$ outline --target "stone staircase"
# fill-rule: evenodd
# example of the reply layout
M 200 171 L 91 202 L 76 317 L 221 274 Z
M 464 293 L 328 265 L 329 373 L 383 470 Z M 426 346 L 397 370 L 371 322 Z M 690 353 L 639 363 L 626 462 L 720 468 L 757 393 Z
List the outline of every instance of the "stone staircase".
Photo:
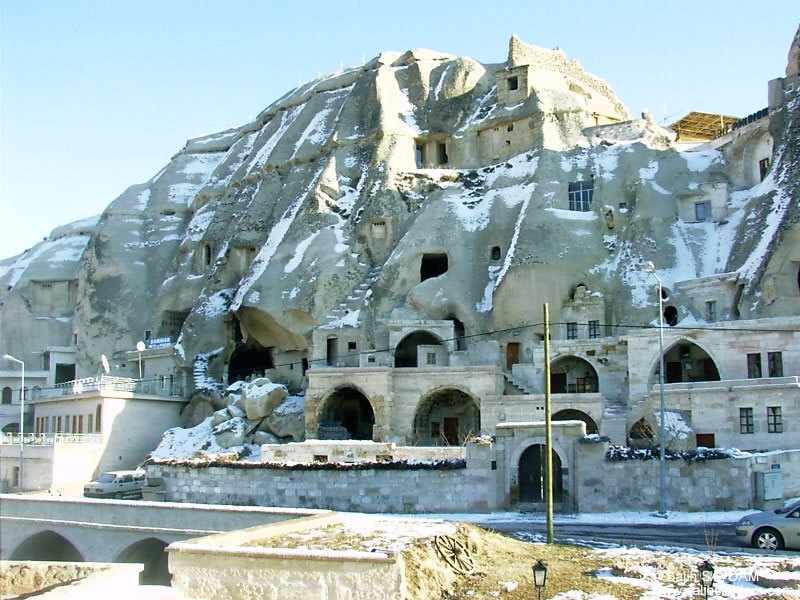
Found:
M 519 390 L 524 394 L 531 395 L 535 393 L 533 389 L 527 381 L 523 378 L 513 374 L 512 372 L 507 371 L 503 371 L 503 375 L 507 382 L 508 382 Z
M 612 444 L 619 445 L 626 445 L 627 439 L 627 431 L 626 422 L 627 408 L 623 403 L 611 401 L 607 401 L 600 430 L 600 434 L 609 438 Z
M 341 303 L 326 316 L 326 321 L 322 327 L 324 328 L 334 326 L 348 315 L 363 308 L 371 287 L 377 279 L 383 265 L 377 265 L 370 269 L 359 284 L 355 288 L 351 294 L 347 296 L 345 302 Z

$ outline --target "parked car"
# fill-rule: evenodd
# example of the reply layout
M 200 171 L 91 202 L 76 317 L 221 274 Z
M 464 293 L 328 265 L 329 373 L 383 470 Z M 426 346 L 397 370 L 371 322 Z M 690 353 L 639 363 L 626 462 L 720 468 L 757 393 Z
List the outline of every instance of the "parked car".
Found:
M 138 499 L 142 497 L 142 490 L 145 484 L 145 476 L 144 472 L 127 470 L 128 471 L 115 471 L 102 473 L 97 479 L 89 483 L 84 486 L 84 496 L 92 498 L 120 498 Z
M 796 549 L 800 550 L 800 500 L 795 500 L 774 511 L 763 511 L 747 515 L 736 524 L 736 535 L 743 544 L 767 550 Z

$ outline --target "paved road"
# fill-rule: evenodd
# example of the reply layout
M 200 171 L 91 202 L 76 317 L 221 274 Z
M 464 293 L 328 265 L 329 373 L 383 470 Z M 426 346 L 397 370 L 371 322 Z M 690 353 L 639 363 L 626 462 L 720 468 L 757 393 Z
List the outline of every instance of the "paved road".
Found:
M 663 524 L 655 525 L 643 524 L 621 525 L 568 523 L 570 524 L 556 523 L 553 528 L 556 541 L 604 542 L 635 546 L 665 546 L 697 549 L 708 552 L 712 544 L 716 550 L 753 553 L 760 554 L 764 552 L 740 546 L 735 535 L 735 523 L 706 525 L 688 524 Z M 493 521 L 477 524 L 489 528 L 511 533 L 519 533 L 522 537 L 535 536 L 543 538 L 546 532 L 546 524 L 542 521 L 528 523 L 517 521 L 502 522 Z M 787 554 L 798 555 L 791 551 Z

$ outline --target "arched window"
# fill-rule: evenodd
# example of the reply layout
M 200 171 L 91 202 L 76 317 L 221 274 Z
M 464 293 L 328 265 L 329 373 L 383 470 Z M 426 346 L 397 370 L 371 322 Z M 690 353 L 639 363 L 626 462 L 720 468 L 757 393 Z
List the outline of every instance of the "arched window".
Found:
M 2 393 L 2 404 L 11 404 L 12 400 L 12 388 L 7 386 L 3 388 Z

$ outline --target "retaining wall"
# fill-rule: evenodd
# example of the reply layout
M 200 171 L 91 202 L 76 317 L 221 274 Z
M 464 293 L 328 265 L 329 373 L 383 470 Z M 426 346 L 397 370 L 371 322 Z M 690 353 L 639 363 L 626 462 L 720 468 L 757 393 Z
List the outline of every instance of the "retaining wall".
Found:
M 483 512 L 504 508 L 500 503 L 498 471 L 492 470 L 493 448 L 490 444 L 474 445 L 467 446 L 467 464 L 454 468 L 437 468 L 431 465 L 417 464 L 396 468 L 400 465 L 311 465 L 307 467 L 245 466 L 240 465 L 204 466 L 153 464 L 146 465 L 147 477 L 162 477 L 165 481 L 168 501 L 261 506 L 312 508 L 373 513 L 428 512 Z

